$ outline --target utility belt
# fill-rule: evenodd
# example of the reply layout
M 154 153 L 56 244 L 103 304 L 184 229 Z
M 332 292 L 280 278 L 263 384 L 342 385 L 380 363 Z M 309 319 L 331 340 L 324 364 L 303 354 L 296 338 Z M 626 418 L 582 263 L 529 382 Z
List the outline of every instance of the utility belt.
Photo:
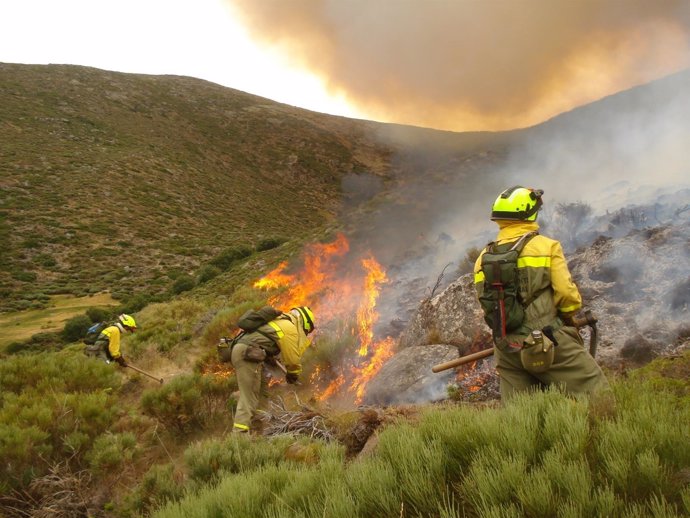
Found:
M 241 357 L 246 361 L 260 363 L 280 355 L 280 350 L 274 339 L 267 334 L 257 330 L 254 331 L 271 340 L 272 346 L 265 346 L 243 342 L 241 338 L 231 345 L 230 350 L 230 356 L 232 355 L 232 351 L 237 344 L 243 343 L 247 346 Z

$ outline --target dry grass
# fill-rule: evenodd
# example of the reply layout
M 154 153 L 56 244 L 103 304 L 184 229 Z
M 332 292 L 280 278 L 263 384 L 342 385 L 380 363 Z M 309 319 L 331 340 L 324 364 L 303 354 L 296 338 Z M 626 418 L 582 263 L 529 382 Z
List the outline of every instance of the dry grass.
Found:
M 89 516 L 91 490 L 89 486 L 92 478 L 87 471 L 72 472 L 66 463 L 62 463 L 54 465 L 48 474 L 33 479 L 26 489 L 13 491 L 10 495 L 0 497 L 0 505 L 6 518 L 72 518 Z

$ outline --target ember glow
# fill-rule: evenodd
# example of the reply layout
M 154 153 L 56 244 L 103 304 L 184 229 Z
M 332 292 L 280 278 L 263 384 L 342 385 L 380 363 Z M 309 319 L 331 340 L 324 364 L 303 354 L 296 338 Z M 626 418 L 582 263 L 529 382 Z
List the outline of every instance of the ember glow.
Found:
M 269 299 L 270 303 L 284 310 L 301 305 L 308 305 L 315 311 L 317 321 L 316 333 L 334 333 L 336 339 L 347 340 L 351 336 L 358 337 L 358 346 L 351 351 L 343 351 L 340 365 L 333 365 L 328 369 L 317 366 L 310 376 L 311 385 L 324 387 L 316 396 L 317 400 L 324 401 L 346 394 L 357 404 L 362 401 L 367 383 L 375 376 L 387 359 L 393 355 L 395 342 L 391 337 L 375 340 L 374 326 L 379 319 L 375 308 L 381 285 L 387 281 L 386 272 L 372 255 L 358 261 L 348 256 L 349 244 L 345 236 L 340 234 L 333 243 L 309 245 L 306 250 L 303 267 L 296 273 L 286 273 L 287 263 L 282 263 L 275 269 L 254 283 L 255 288 L 279 291 Z M 342 322 L 349 323 L 345 330 L 341 328 Z M 358 267 L 350 267 L 355 262 Z

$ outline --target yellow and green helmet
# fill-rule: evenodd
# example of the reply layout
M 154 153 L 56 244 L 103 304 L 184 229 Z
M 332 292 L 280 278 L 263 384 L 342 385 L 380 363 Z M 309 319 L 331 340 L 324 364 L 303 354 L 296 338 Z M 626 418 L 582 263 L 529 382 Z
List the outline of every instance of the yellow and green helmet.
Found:
M 513 186 L 500 194 L 493 204 L 491 216 L 491 220 L 535 221 L 537 217 L 537 214 L 542 205 L 542 200 L 543 190 L 527 188 L 520 186 Z
M 299 306 L 292 309 L 297 310 L 302 317 L 303 327 L 306 335 L 310 334 L 314 330 L 315 324 L 315 320 L 314 315 L 310 308 L 306 306 Z
M 119 323 L 124 327 L 132 331 L 134 331 L 137 327 L 136 323 L 133 317 L 129 315 L 125 314 L 121 314 L 118 318 Z

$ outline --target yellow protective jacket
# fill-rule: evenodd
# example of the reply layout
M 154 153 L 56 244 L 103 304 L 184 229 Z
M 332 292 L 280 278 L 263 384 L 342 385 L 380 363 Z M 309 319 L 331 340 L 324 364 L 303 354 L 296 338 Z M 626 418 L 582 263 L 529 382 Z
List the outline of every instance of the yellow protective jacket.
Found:
M 274 355 L 280 353 L 288 373 L 299 375 L 302 371 L 301 358 L 311 342 L 304 331 L 301 315 L 291 312 L 282 314 L 279 318 L 259 327 L 256 331 L 244 335 L 239 341 L 250 345 L 256 345 L 265 349 L 268 354 Z
M 553 325 L 556 316 L 574 312 L 581 308 L 582 302 L 581 296 L 571 277 L 563 252 L 561 244 L 557 241 L 541 235 L 536 235 L 526 243 L 518 259 L 519 294 L 522 300 L 531 300 L 535 294 L 539 293 L 530 305 L 525 308 L 525 319 L 523 325 L 530 329 L 540 329 L 548 325 Z M 521 222 L 498 221 L 500 229 L 496 240 L 499 245 L 517 240 L 526 233 L 539 230 L 536 222 Z M 477 294 L 481 295 L 483 291 L 484 274 L 481 268 L 481 258 L 486 251 L 486 247 L 477 259 L 474 269 L 474 280 Z
M 101 334 L 108 338 L 108 352 L 112 360 L 121 356 L 120 347 L 121 332 L 120 328 L 116 325 L 111 325 L 103 330 Z

